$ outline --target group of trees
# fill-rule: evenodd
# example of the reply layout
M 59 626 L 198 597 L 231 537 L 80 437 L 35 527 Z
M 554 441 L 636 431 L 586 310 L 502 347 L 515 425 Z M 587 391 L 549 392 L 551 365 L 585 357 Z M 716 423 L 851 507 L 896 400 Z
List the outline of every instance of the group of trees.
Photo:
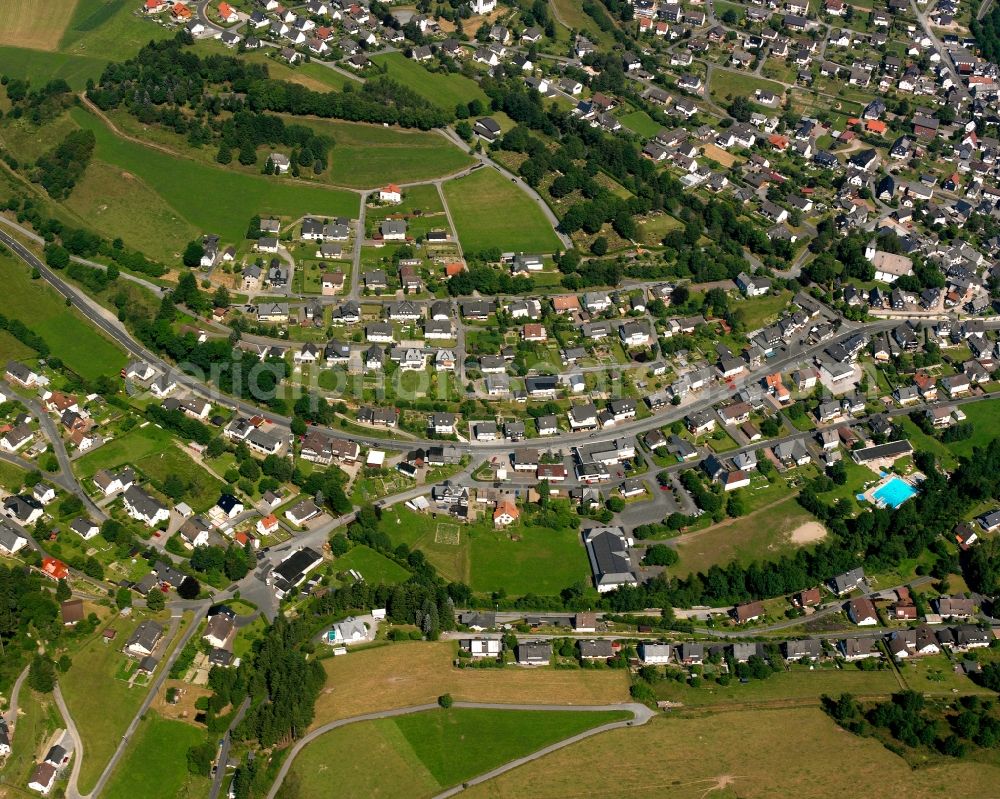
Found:
M 965 696 L 958 699 L 955 712 L 946 714 L 941 707 L 929 705 L 922 694 L 908 690 L 893 694 L 890 701 L 865 706 L 849 694 L 842 694 L 837 700 L 827 696 L 822 697 L 823 708 L 838 724 L 856 734 L 866 736 L 887 733 L 893 740 L 912 748 L 932 747 L 943 754 L 959 758 L 967 756 L 973 747 L 992 749 L 1000 745 L 1000 720 L 995 713 L 995 701 L 975 696 Z
M 5 75 L 0 78 L 0 82 L 5 88 L 11 107 L 8 113 L 14 119 L 25 118 L 35 125 L 39 125 L 58 116 L 61 112 L 75 103 L 76 99 L 69 84 L 62 78 L 52 79 L 38 89 L 31 89 L 30 80 Z
M 68 197 L 83 174 L 91 158 L 96 142 L 94 132 L 87 130 L 74 130 L 67 134 L 61 142 L 38 158 L 31 176 L 33 182 L 40 183 L 52 198 L 62 200 Z
M 995 64 L 1000 64 L 1000 7 L 995 6 L 980 20 L 976 19 L 974 13 L 970 25 L 970 29 L 984 58 Z
M 224 575 L 228 580 L 237 581 L 243 579 L 253 566 L 255 562 L 255 555 L 249 542 L 243 547 L 231 542 L 227 547 L 215 546 L 206 546 L 196 547 L 191 557 L 190 562 L 192 568 L 209 576 L 219 578 Z

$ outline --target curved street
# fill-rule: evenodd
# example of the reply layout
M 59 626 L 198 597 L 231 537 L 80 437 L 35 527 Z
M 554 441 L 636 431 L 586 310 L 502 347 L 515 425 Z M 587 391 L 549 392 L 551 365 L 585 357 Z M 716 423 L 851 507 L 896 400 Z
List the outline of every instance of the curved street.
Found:
M 471 786 L 485 781 L 552 752 L 596 734 L 619 728 L 643 725 L 657 714 L 641 703 L 632 703 L 586 706 L 535 704 L 510 704 L 455 701 L 452 707 L 459 708 L 505 710 L 592 712 L 623 710 L 631 711 L 633 719 L 608 723 L 583 732 L 510 762 L 439 794 L 435 799 L 452 796 Z M 429 703 L 420 705 L 398 708 L 356 716 L 327 723 L 309 733 L 295 743 L 284 760 L 267 795 L 267 799 L 275 799 L 282 783 L 297 755 L 310 743 L 325 733 L 354 723 L 401 716 L 438 709 L 438 703 Z

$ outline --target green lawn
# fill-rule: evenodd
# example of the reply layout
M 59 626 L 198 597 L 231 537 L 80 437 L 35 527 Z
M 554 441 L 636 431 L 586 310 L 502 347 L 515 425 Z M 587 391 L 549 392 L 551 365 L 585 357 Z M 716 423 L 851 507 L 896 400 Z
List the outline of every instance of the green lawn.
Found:
M 297 218 L 307 214 L 357 216 L 358 198 L 353 192 L 296 183 L 286 180 L 246 174 L 175 157 L 115 136 L 99 119 L 78 107 L 70 113 L 81 127 L 94 131 L 97 139 L 96 157 L 125 170 L 146 183 L 182 218 L 198 229 L 216 233 L 226 241 L 243 240 L 248 220 L 256 214 Z
M 936 438 L 925 433 L 913 422 L 906 416 L 898 416 L 893 419 L 894 424 L 899 425 L 916 451 L 926 451 L 936 456 L 943 465 L 947 467 L 955 463 L 956 455 L 955 448 L 968 444 L 976 439 L 975 435 L 967 441 L 946 445 Z M 968 415 L 969 405 L 961 406 L 962 411 Z
M 123 758 L 114 772 L 102 795 L 108 799 L 132 799 L 138 796 L 148 799 L 172 799 L 185 796 L 206 796 L 210 785 L 209 778 L 191 775 L 185 767 L 187 749 L 203 741 L 206 735 L 205 730 L 184 722 L 166 719 L 152 711 L 144 718 Z
M 48 737 L 63 725 L 59 712 L 50 696 L 37 693 L 24 684 L 19 695 L 19 713 L 16 730 L 11 742 L 12 750 L 0 772 L 0 783 L 9 783 L 15 785 L 25 785 L 34 767 L 37 751 Z
M 643 137 L 651 137 L 657 133 L 662 126 L 648 115 L 646 112 L 639 109 L 618 117 L 622 125 Z
M 141 704 L 146 690 L 141 687 L 130 688 L 126 682 L 114 678 L 127 659 L 120 649 L 138 625 L 140 619 L 118 617 L 107 625 L 117 630 L 117 636 L 111 644 L 104 643 L 99 631 L 73 658 L 73 664 L 69 671 L 60 677 L 60 685 L 69 710 L 85 742 L 85 747 L 79 782 L 80 792 L 89 793 L 120 742 L 122 735 Z
M 556 530 L 538 527 L 514 526 L 508 530 L 494 531 L 492 527 L 480 524 L 470 528 L 471 552 L 471 585 L 474 591 L 486 593 L 503 589 L 513 596 L 531 593 L 542 595 L 557 595 L 562 589 L 588 579 L 590 573 L 587 555 L 577 531 L 568 529 Z M 512 535 L 521 540 L 512 540 Z
M 783 291 L 777 294 L 748 299 L 737 304 L 734 309 L 736 313 L 741 314 L 747 329 L 754 330 L 777 318 L 781 312 L 787 307 L 791 296 L 791 292 Z
M 972 437 L 964 441 L 943 445 L 957 456 L 962 457 L 971 456 L 975 447 L 984 447 L 1000 433 L 996 419 L 1000 406 L 1000 400 L 994 399 L 964 404 L 960 408 L 974 428 Z
M 60 296 L 42 280 L 32 281 L 26 265 L 9 255 L 0 256 L 0 265 L 7 276 L 6 288 L 0 298 L 0 311 L 10 317 L 20 319 L 43 338 L 49 346 L 52 354 L 61 358 L 70 369 L 89 380 L 102 375 L 117 374 L 126 363 L 124 352 L 102 335 L 75 309 L 68 309 Z
M 139 460 L 151 454 L 162 452 L 171 444 L 172 438 L 168 432 L 152 424 L 141 427 L 137 427 L 125 434 L 105 444 L 76 461 L 76 473 L 83 477 L 90 477 L 101 469 L 117 467 L 123 465 L 133 465 Z
M 153 481 L 154 485 L 161 491 L 164 482 L 170 474 L 178 475 L 188 488 L 182 498 L 196 512 L 205 512 L 215 504 L 225 487 L 223 483 L 213 476 L 177 447 L 168 447 L 162 451 L 152 453 L 134 462 L 135 467 Z
M 11 492 L 16 491 L 23 483 L 26 472 L 18 466 L 5 461 L 0 463 L 0 484 L 6 489 Z
M 301 796 L 331 796 L 331 781 L 351 786 L 349 793 L 355 796 L 390 797 L 405 796 L 417 799 L 430 796 L 517 758 L 599 725 L 628 718 L 629 713 L 621 711 L 598 712 L 527 711 L 451 708 L 356 724 L 327 733 L 306 747 L 294 762 L 291 773 L 299 784 Z
M 406 183 L 436 178 L 456 172 L 472 163 L 473 159 L 446 138 L 436 133 L 332 120 L 308 119 L 308 126 L 333 138 L 336 144 L 330 155 L 329 180 L 335 184 L 356 187 L 375 188 L 390 183 Z M 290 118 L 301 124 L 303 118 Z
M 470 567 L 469 528 L 465 525 L 445 519 L 439 521 L 427 514 L 417 513 L 400 504 L 383 510 L 379 529 L 388 534 L 394 545 L 405 543 L 413 549 L 420 549 L 445 580 L 469 582 Z M 459 528 L 459 544 L 435 542 L 438 524 L 449 525 L 448 530 L 455 527 Z
M 387 77 L 409 88 L 430 102 L 448 110 L 454 109 L 457 104 L 477 99 L 488 106 L 488 100 L 484 92 L 475 81 L 460 74 L 433 73 L 400 52 L 395 52 L 377 55 L 372 58 L 373 63 L 387 68 Z
M 352 548 L 348 553 L 336 559 L 334 567 L 337 572 L 345 572 L 353 569 L 360 573 L 368 583 L 375 584 L 381 583 L 388 584 L 394 584 L 404 582 L 409 576 L 409 571 L 380 553 L 364 545 L 359 545 Z
M 713 99 L 720 103 L 726 103 L 730 96 L 735 97 L 740 96 L 748 98 L 753 102 L 756 89 L 769 90 L 780 97 L 784 95 L 784 89 L 780 84 L 767 80 L 748 72 L 739 72 L 717 69 L 713 71 L 710 92 Z
M 495 247 L 503 251 L 551 252 L 560 248 L 559 240 L 545 216 L 533 200 L 492 168 L 484 168 L 465 177 L 445 183 L 444 190 L 460 241 L 465 251 L 477 251 Z

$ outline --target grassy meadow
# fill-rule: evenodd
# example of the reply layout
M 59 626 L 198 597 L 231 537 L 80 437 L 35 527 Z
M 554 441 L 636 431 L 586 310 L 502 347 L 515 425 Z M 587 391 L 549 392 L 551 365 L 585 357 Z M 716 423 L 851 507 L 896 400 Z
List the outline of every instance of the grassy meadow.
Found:
M 0 300 L 0 311 L 27 324 L 47 342 L 53 354 L 58 355 L 70 369 L 87 379 L 93 379 L 101 375 L 118 373 L 126 363 L 125 353 L 86 321 L 77 310 L 67 308 L 61 296 L 41 280 L 33 281 L 25 265 L 11 256 L 0 256 L 0 266 L 7 277 L 6 288 Z
M 460 103 L 466 103 L 477 99 L 488 105 L 488 98 L 476 82 L 460 74 L 433 73 L 400 52 L 394 52 L 377 55 L 372 58 L 373 63 L 385 67 L 389 78 L 411 89 L 431 103 L 450 110 Z
M 310 744 L 297 757 L 291 771 L 305 796 L 387 796 L 432 797 L 442 790 L 522 756 L 596 726 L 630 717 L 626 711 L 592 712 L 528 711 L 452 708 L 362 723 L 331 731 Z M 330 772 L 330 764 L 335 762 L 336 778 Z M 378 769 L 371 768 L 372 761 L 378 762 Z
M 533 199 L 493 169 L 483 168 L 469 175 L 444 184 L 445 195 L 454 220 L 460 242 L 466 251 L 476 251 L 496 247 L 504 251 L 552 252 L 560 247 L 559 240 L 548 221 Z
M 96 117 L 79 108 L 70 113 L 82 128 L 93 130 L 97 138 L 96 158 L 123 170 L 146 184 L 179 216 L 199 231 L 214 232 L 229 242 L 243 239 L 249 219 L 256 214 L 284 216 L 295 219 L 307 214 L 357 216 L 358 197 L 352 192 L 307 185 L 277 178 L 239 173 L 167 154 L 118 137 Z

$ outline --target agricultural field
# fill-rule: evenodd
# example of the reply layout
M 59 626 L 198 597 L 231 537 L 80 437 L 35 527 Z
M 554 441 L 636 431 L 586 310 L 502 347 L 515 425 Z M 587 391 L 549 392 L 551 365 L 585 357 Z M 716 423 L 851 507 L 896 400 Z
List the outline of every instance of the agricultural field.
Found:
M 147 799 L 168 799 L 205 796 L 210 786 L 209 778 L 191 775 L 181 764 L 185 763 L 187 750 L 204 739 L 205 732 L 192 724 L 164 718 L 157 713 L 151 711 L 143 719 L 125 755 L 113 773 L 102 795 L 111 799 L 131 799 L 139 795 Z
M 368 124 L 297 117 L 296 121 L 334 139 L 335 147 L 330 153 L 330 169 L 321 177 L 337 185 L 361 188 L 376 188 L 391 183 L 405 183 L 438 178 L 458 171 L 472 164 L 474 160 L 443 136 L 433 132 L 401 129 Z
M 444 185 L 445 195 L 454 220 L 460 242 L 466 251 L 476 251 L 496 247 L 503 251 L 520 251 L 550 253 L 559 248 L 559 241 L 547 219 L 531 198 L 493 169 L 483 168 L 468 176 L 448 182 Z
M 28 325 L 46 341 L 52 352 L 60 357 L 67 367 L 86 379 L 92 380 L 101 375 L 117 374 L 126 363 L 124 352 L 102 335 L 75 309 L 68 309 L 60 296 L 44 282 L 31 280 L 27 267 L 9 255 L 2 255 L 0 262 L 7 279 L 3 296 L 0 300 L 0 311 L 10 317 L 19 319 Z
M 173 443 L 170 433 L 155 425 L 149 424 L 144 427 L 136 427 L 123 435 L 112 440 L 80 458 L 76 462 L 76 473 L 82 477 L 89 477 L 102 469 L 111 468 L 134 463 L 152 454 L 162 452 Z
M 626 711 L 578 712 L 506 710 L 451 708 L 361 723 L 332 731 L 320 737 L 305 748 L 293 763 L 292 772 L 304 796 L 330 795 L 329 763 L 338 762 L 337 781 L 350 787 L 351 795 L 429 797 L 442 790 L 522 756 L 596 726 L 630 717 Z M 379 763 L 379 769 L 370 768 L 373 761 Z
M 355 570 L 360 573 L 367 583 L 374 584 L 382 583 L 387 584 L 394 584 L 403 582 L 411 575 L 406 569 L 382 554 L 364 545 L 357 545 L 344 555 L 336 559 L 334 566 L 335 572 L 344 572 Z
M 867 799 L 892 799 L 901 793 L 914 799 L 929 799 L 953 795 L 957 784 L 964 796 L 993 796 L 1000 769 L 997 765 L 943 758 L 917 770 L 873 739 L 860 738 L 840 729 L 819 708 L 775 708 L 744 712 L 722 712 L 706 715 L 658 717 L 642 727 L 615 731 L 575 744 L 467 791 L 468 799 L 494 799 L 529 795 L 535 799 L 560 799 L 580 795 L 580 763 L 614 763 L 616 767 L 590 769 L 587 773 L 587 795 L 642 799 L 654 795 L 668 795 L 673 799 L 762 799 L 778 796 L 807 796 L 811 799 L 839 799 L 857 794 L 857 785 L 864 784 Z M 789 731 L 794 730 L 795 746 L 788 746 Z
M 59 43 L 59 50 L 70 55 L 95 57 L 109 61 L 122 61 L 133 56 L 151 40 L 160 40 L 172 37 L 175 33 L 135 13 L 137 5 L 133 0 L 77 0 L 75 11 Z
M 676 539 L 676 548 L 680 558 L 677 564 L 669 569 L 672 574 L 681 575 L 706 571 L 711 565 L 724 565 L 734 560 L 746 565 L 753 561 L 773 560 L 794 547 L 793 538 L 801 536 L 802 545 L 818 539 L 806 525 L 818 524 L 813 516 L 798 504 L 793 496 L 748 515 L 720 523 L 704 530 Z
M 249 219 L 257 214 L 282 216 L 296 219 L 306 214 L 356 216 L 358 197 L 352 192 L 295 183 L 291 181 L 239 173 L 167 154 L 118 137 L 96 117 L 79 108 L 70 113 L 82 128 L 93 130 L 97 138 L 95 157 L 128 172 L 154 190 L 176 214 L 200 231 L 213 232 L 221 236 L 225 243 L 243 240 Z
M 346 656 L 322 660 L 327 676 L 326 686 L 317 701 L 313 728 L 334 720 L 392 708 L 432 702 L 445 693 L 451 693 L 455 700 L 504 703 L 553 704 L 603 704 L 629 701 L 628 678 L 624 671 L 614 669 L 592 670 L 546 668 L 458 669 L 451 666 L 457 652 L 454 642 L 404 642 L 353 652 Z
M 488 101 L 486 95 L 476 82 L 460 74 L 432 73 L 416 62 L 399 52 L 376 55 L 372 59 L 373 63 L 386 68 L 388 77 L 412 90 L 434 104 L 451 111 L 459 103 L 465 104 L 477 99 L 488 107 Z
M 40 4 L 33 0 L 6 0 L 0 7 L 0 45 L 13 45 L 25 48 L 49 51 L 57 49 L 62 34 L 77 3 L 77 0 L 49 0 Z
M 34 50 L 10 46 L 0 46 L 0 72 L 11 77 L 30 78 L 33 82 L 42 83 L 55 78 L 63 78 L 76 90 L 84 89 L 88 79 L 98 79 L 107 63 L 104 59 L 94 57 L 74 56 L 63 53 Z

